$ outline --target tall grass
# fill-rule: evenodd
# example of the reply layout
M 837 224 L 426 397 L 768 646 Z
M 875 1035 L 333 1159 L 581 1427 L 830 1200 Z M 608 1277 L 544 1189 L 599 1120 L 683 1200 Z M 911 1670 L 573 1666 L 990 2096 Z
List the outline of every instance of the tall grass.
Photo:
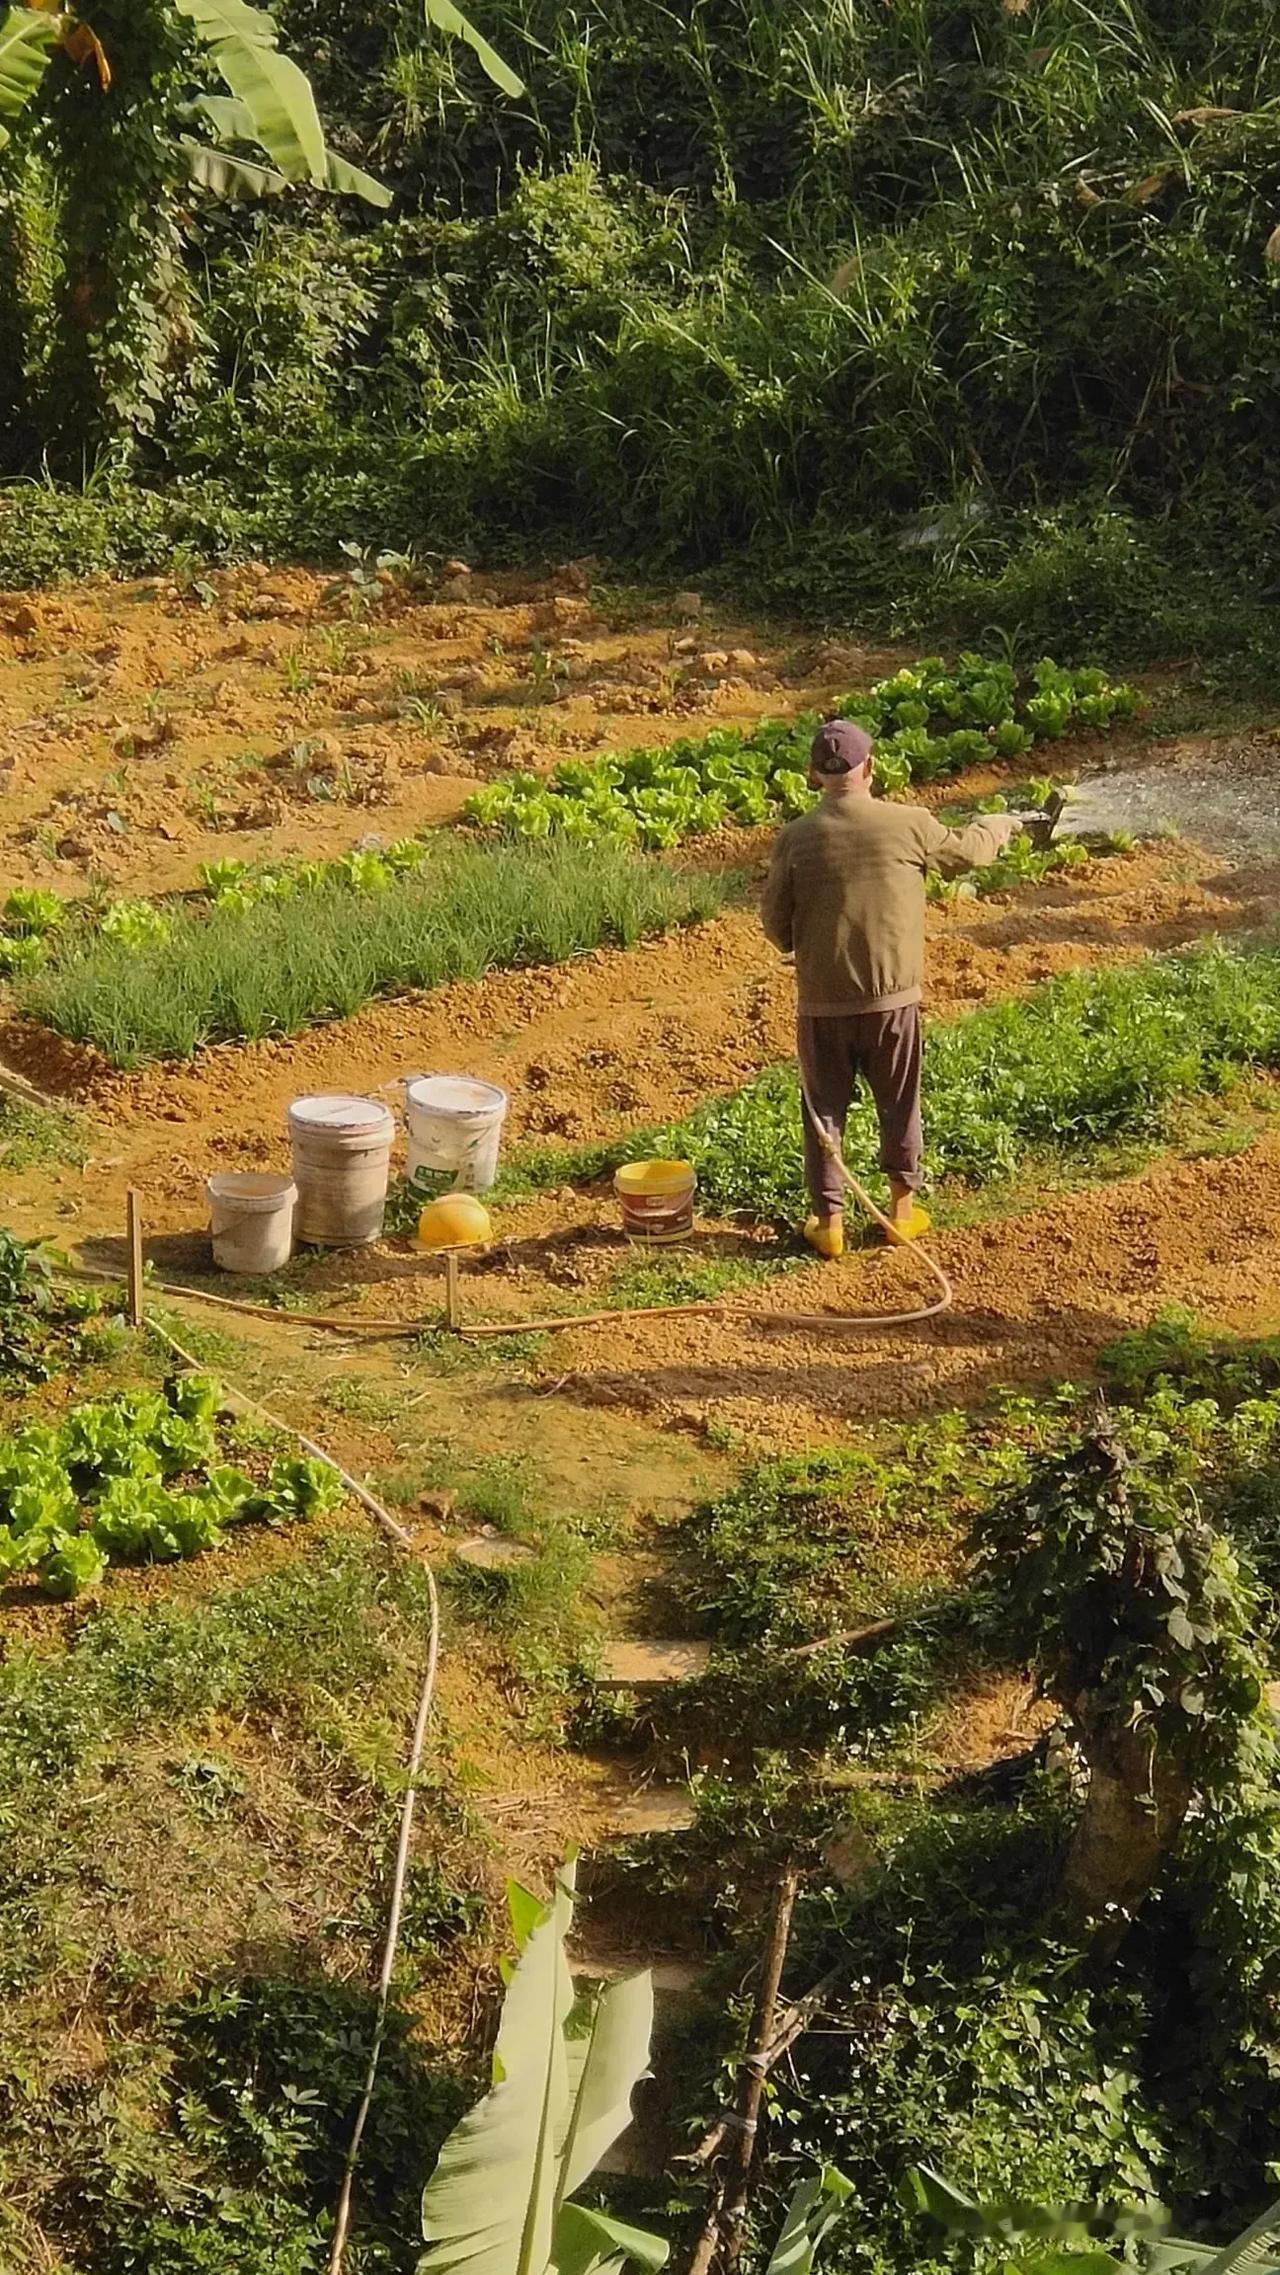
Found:
M 372 999 L 479 977 L 496 968 L 554 964 L 606 944 L 623 945 L 711 915 L 732 888 L 732 878 L 677 871 L 617 848 L 558 845 L 459 850 L 453 843 L 413 877 L 367 896 L 328 886 L 250 908 L 179 915 L 169 940 L 140 948 L 103 937 L 67 952 L 20 991 L 21 1011 L 74 1041 L 92 1045 L 123 1070 L 161 1059 L 186 1059 L 208 1043 L 295 1034 L 311 1025 L 351 1016 Z

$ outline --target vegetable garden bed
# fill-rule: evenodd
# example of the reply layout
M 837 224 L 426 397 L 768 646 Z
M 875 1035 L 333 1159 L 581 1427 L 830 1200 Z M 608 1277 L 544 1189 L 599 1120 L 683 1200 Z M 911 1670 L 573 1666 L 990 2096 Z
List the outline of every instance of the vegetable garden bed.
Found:
M 206 913 L 179 909 L 149 941 L 118 936 L 71 946 L 18 988 L 23 1013 L 76 1042 L 92 1044 L 121 1069 L 164 1058 L 187 1058 L 208 1042 L 253 1040 L 352 1015 L 373 998 L 480 977 L 494 968 L 555 964 L 605 945 L 625 946 L 714 914 L 735 887 L 733 876 L 675 871 L 620 846 L 478 847 L 453 842 L 425 850 L 419 871 L 364 893 L 323 881 L 288 895 L 243 902 L 237 897 Z
M 1011 1174 L 1035 1147 L 1072 1148 L 1161 1131 L 1165 1106 L 1180 1097 L 1220 1092 L 1247 1067 L 1280 1067 L 1280 947 L 1231 948 L 1218 941 L 1186 951 L 1150 957 L 1117 969 L 1069 973 L 1018 998 L 931 1026 L 926 1047 L 924 1112 L 929 1164 L 934 1180 L 955 1177 L 978 1186 Z M 604 1173 L 624 1161 L 657 1151 L 690 1160 L 697 1172 L 701 1202 L 711 1213 L 785 1225 L 806 1205 L 800 1115 L 794 1068 L 784 1064 L 667 1128 L 636 1133 L 612 1146 L 531 1151 L 508 1164 L 507 1190 L 536 1189 Z M 847 1150 L 852 1162 L 876 1159 L 873 1110 L 861 1099 L 850 1116 Z
M 757 826 L 804 811 L 813 800 L 807 782 L 810 745 L 821 715 L 809 711 L 789 720 L 772 718 L 751 731 L 726 727 L 661 748 L 560 763 L 548 779 L 518 772 L 472 796 L 463 817 L 482 828 L 533 839 L 560 835 L 592 844 L 617 837 L 656 850 L 732 826 Z M 876 740 L 876 783 L 890 795 L 913 782 L 932 782 L 981 763 L 1023 757 L 1038 740 L 1057 739 L 1072 730 L 1101 731 L 1138 710 L 1138 691 L 1092 668 L 1071 672 L 1045 658 L 1023 686 L 1008 664 L 965 653 L 951 668 L 931 657 L 871 687 L 839 698 L 832 711 L 864 725 Z
M 44 1594 L 66 1599 L 100 1583 L 110 1563 L 183 1559 L 220 1546 L 229 1526 L 247 1522 L 288 1523 L 327 1512 L 343 1498 L 329 1466 L 307 1457 L 277 1454 L 256 1478 L 226 1457 L 245 1448 L 245 1431 L 222 1416 L 220 1387 L 209 1377 L 185 1376 L 169 1381 L 164 1394 L 143 1389 L 73 1406 L 59 1423 L 28 1422 L 0 1443 L 0 1578 L 31 1575 Z

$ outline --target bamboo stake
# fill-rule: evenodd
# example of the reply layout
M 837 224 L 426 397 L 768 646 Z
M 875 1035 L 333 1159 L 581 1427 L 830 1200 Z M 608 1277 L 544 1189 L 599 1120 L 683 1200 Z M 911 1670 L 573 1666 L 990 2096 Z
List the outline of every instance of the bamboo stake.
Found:
M 144 1274 L 140 1196 L 136 1189 L 130 1187 L 127 1192 L 128 1288 L 128 1300 L 130 1323 L 134 1329 L 140 1329 L 144 1321 Z
M 460 1326 L 459 1260 L 456 1250 L 445 1250 L 446 1298 L 446 1323 L 450 1330 L 457 1331 Z
M 735 2267 L 739 2255 L 765 2075 L 769 2066 L 769 2049 L 774 2036 L 778 1996 L 799 1882 L 799 1870 L 793 1863 L 784 1869 L 777 1884 L 750 2029 L 748 2048 L 739 2077 L 737 2110 L 728 2123 L 734 2136 L 725 2177 L 717 2189 L 690 2263 L 689 2275 L 707 2275 L 718 2259 L 727 2273 Z

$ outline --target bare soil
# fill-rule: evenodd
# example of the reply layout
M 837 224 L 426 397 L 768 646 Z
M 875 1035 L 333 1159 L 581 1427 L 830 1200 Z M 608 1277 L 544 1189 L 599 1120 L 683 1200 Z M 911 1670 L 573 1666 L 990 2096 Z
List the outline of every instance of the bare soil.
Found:
M 0 606 L 0 870 L 6 882 L 155 893 L 188 885 L 204 859 L 326 854 L 452 817 L 480 776 L 813 704 L 885 666 L 869 649 L 817 645 L 791 628 L 684 615 L 581 587 L 581 579 L 477 581 L 468 602 L 398 596 L 363 620 L 322 579 L 292 571 L 219 575 L 205 591 L 100 585 Z M 1237 1160 L 1163 1158 L 1119 1183 L 1057 1195 L 937 1236 L 936 1251 L 959 1289 L 956 1310 L 920 1330 L 799 1333 L 769 1326 L 771 1309 L 901 1309 L 922 1285 L 912 1257 L 871 1250 L 752 1289 L 728 1313 L 577 1328 L 521 1352 L 340 1343 L 289 1321 L 184 1313 L 231 1338 L 226 1366 L 361 1469 L 520 1452 L 567 1513 L 609 1505 L 621 1531 L 598 1571 L 596 1611 L 616 1629 L 645 1631 L 634 1607 L 653 1583 L 651 1519 L 673 1514 L 730 1475 L 729 1450 L 820 1444 L 870 1419 L 921 1415 L 1007 1383 L 1085 1373 L 1105 1340 L 1177 1300 L 1235 1327 L 1273 1326 L 1280 1304 L 1280 1138 L 1265 1130 Z M 189 1065 L 124 1076 L 12 1017 L 0 1022 L 0 1059 L 85 1117 L 85 1165 L 53 1160 L 8 1180 L 5 1221 L 116 1262 L 127 1186 L 142 1190 L 149 1251 L 161 1275 L 208 1273 L 202 1181 L 217 1168 L 284 1165 L 286 1104 L 304 1091 L 383 1089 L 415 1071 L 471 1071 L 511 1090 L 510 1139 L 578 1142 L 669 1119 L 790 1053 L 793 984 L 745 906 L 696 931 L 548 971 L 512 972 L 383 1005 L 292 1041 L 211 1050 Z M 941 1016 L 1008 995 L 1079 964 L 1105 964 L 1272 918 L 1280 867 L 1274 850 L 1213 829 L 1206 826 L 1003 898 L 930 913 L 930 1006 Z M 500 1669 L 471 1644 L 452 1663 L 449 1717 L 480 1807 L 505 1853 L 534 1856 L 609 1814 L 617 1783 L 523 1735 Z M 515 1322 L 599 1300 L 626 1255 L 610 1196 L 562 1192 L 502 1214 L 499 1247 L 465 1282 L 468 1310 Z M 355 1256 L 313 1260 L 294 1275 L 306 1307 L 435 1320 L 443 1297 L 438 1268 L 397 1242 Z M 1246 736 L 1231 745 L 1108 745 L 1108 768 L 1248 782 L 1257 752 Z M 1006 1703 L 975 1701 L 965 1744 L 1005 1751 Z M 695 1241 L 716 1254 L 772 1255 L 767 1238 L 711 1225 Z M 143 1595 L 205 1584 L 195 1568 L 112 1580 Z M 14 1642 L 34 1618 L 51 1637 L 69 1615 L 6 1611 Z M 1095 768 L 1104 754 L 1070 745 L 1062 759 Z M 427 1524 L 423 1544 L 445 1557 L 450 1540 Z M 758 866 L 764 846 L 744 839 L 731 850 Z M 289 1539 L 244 1556 L 305 1553 Z
M 256 861 L 309 858 L 344 850 L 370 833 L 387 840 L 453 816 L 479 781 L 515 766 L 539 771 L 567 755 L 652 742 L 821 700 L 884 661 L 868 651 L 798 640 L 784 628 L 748 628 L 708 609 L 695 623 L 578 588 L 582 578 L 475 580 L 475 599 L 462 604 L 394 592 L 372 612 L 356 610 L 332 577 L 255 568 L 213 574 L 197 588 L 100 583 L 53 595 L 0 597 L 0 880 L 51 886 L 71 896 L 95 888 L 155 894 L 191 885 L 201 862 L 229 856 Z

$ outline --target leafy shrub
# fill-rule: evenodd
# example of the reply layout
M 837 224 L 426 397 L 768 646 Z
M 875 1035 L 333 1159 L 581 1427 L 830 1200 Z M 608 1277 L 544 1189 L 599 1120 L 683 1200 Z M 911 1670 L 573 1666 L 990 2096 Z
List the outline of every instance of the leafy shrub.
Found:
M 1276 1744 L 1262 1707 L 1266 1669 L 1255 1645 L 1262 1614 L 1256 1580 L 1202 1509 L 1203 1436 L 1219 1419 L 1214 1409 L 1190 1418 L 1175 1400 L 1135 1417 L 1113 1418 L 1103 1410 L 976 1517 L 970 1530 L 979 1576 L 988 1578 L 1001 1604 L 1011 1652 L 1031 1666 L 1042 1690 L 1062 1708 L 1090 1781 L 1063 1870 L 1064 1895 L 1082 1917 L 1130 1912 L 1143 1900 L 1194 1804 L 1235 1795 L 1250 1774 L 1274 1777 Z

